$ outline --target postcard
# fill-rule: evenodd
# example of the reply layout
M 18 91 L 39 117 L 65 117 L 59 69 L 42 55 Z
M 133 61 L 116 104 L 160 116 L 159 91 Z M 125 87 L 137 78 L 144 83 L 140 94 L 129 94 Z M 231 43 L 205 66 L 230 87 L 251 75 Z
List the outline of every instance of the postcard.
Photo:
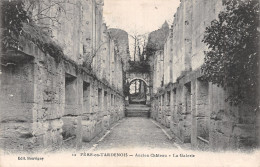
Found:
M 60 166 L 141 167 L 175 166 L 180 167 L 228 167 L 232 166 L 249 167 L 259 167 L 260 122 L 259 75 L 259 1 L 254 0 L 106 0 L 4 0 L 0 2 L 1 10 L 0 95 L 0 167 Z

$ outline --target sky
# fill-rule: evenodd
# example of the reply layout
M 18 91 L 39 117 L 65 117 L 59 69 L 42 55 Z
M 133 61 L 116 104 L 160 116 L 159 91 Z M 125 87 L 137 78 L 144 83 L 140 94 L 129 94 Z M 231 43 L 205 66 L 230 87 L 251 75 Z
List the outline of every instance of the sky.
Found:
M 166 19 L 169 23 L 172 23 L 174 13 L 175 13 L 178 6 L 179 6 L 180 0 L 104 0 L 104 7 L 103 9 L 104 19 L 106 23 L 109 28 L 118 28 L 122 29 L 126 31 L 130 34 L 138 33 L 139 34 L 144 34 L 159 29 Z
M 104 0 L 104 4 L 103 11 L 104 20 L 108 28 L 117 28 L 125 30 L 128 34 L 133 35 L 137 34 L 140 35 L 144 35 L 148 36 L 149 33 L 160 28 L 161 28 L 162 24 L 166 21 L 171 25 L 173 18 L 178 6 L 179 6 L 180 0 Z M 131 58 L 133 61 L 134 43 L 134 39 L 129 36 L 129 45 Z

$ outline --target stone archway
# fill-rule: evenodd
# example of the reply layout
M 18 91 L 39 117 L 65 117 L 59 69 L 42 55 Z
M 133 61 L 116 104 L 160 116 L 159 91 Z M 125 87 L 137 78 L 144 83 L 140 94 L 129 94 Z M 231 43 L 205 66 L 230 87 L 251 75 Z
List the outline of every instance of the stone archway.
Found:
M 145 102 L 148 106 L 150 104 L 151 90 L 152 87 L 151 82 L 150 73 L 146 73 L 130 72 L 132 73 L 127 73 L 126 76 L 126 80 L 129 84 L 129 88 L 131 85 L 131 83 L 137 80 L 139 80 L 145 83 L 146 87 L 145 96 L 146 100 L 145 98 Z M 131 97 L 126 97 L 127 104 L 129 104 L 130 98 Z M 130 96 L 130 93 L 129 94 Z
M 146 81 L 141 78 L 134 78 L 136 79 L 132 79 L 129 84 L 129 95 L 128 93 L 129 99 L 129 104 L 146 104 L 147 98 L 147 92 L 149 92 L 149 88 Z
M 130 72 L 132 73 L 127 73 L 126 75 L 126 79 L 127 79 L 129 83 L 134 80 L 139 79 L 144 81 L 147 85 L 147 86 L 151 87 L 152 86 L 151 84 L 150 77 L 150 73 L 144 73 Z
M 136 80 L 141 80 L 148 86 L 149 86 L 148 82 L 142 78 L 134 78 L 130 80 L 129 83 L 130 83 Z

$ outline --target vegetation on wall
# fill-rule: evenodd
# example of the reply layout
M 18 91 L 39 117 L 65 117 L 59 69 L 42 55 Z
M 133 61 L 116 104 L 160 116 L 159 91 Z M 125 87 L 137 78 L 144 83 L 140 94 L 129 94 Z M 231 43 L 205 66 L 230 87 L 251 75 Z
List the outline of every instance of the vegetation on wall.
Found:
M 226 89 L 232 88 L 230 95 L 226 100 L 235 105 L 241 104 L 245 102 L 257 104 L 259 101 L 258 93 L 259 67 L 259 14 L 259 0 L 249 0 L 245 1 L 239 0 L 228 0 L 224 2 L 226 9 L 220 13 L 217 20 L 213 20 L 210 26 L 206 28 L 203 41 L 209 48 L 209 51 L 205 51 L 205 61 L 202 67 L 202 71 L 205 75 L 205 79 Z
M 23 32 L 23 23 L 28 23 L 30 22 L 30 18 L 27 14 L 27 13 L 24 9 L 24 5 L 22 1 L 4 1 L 3 0 L 1 8 L 2 14 L 1 20 L 2 18 L 2 29 L 3 35 L 2 33 L 2 38 L 3 48 L 12 47 L 18 48 L 19 38 L 19 37 Z
M 12 1 L 3 1 L 2 4 L 2 24 L 3 22 L 2 28 L 3 30 L 2 39 L 2 49 L 13 48 L 15 48 L 19 50 L 22 50 L 20 43 L 21 37 L 23 37 L 26 39 L 31 41 L 39 47 L 44 53 L 48 53 L 51 56 L 55 58 L 55 60 L 59 60 L 64 54 L 62 48 L 60 47 L 52 40 L 48 31 L 44 31 L 42 27 L 38 25 L 36 25 L 34 20 L 33 20 L 29 11 L 25 9 L 25 5 L 23 1 L 18 0 L 14 0 Z
M 150 71 L 150 66 L 148 61 L 129 61 L 129 67 L 128 72 L 144 73 L 149 73 Z

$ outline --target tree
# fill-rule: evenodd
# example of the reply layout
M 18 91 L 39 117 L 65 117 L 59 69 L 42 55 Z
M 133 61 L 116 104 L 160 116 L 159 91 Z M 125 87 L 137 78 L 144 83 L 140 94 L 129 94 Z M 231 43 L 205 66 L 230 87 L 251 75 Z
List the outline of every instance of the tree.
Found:
M 133 52 L 134 60 L 132 61 L 142 61 L 144 60 L 144 56 L 146 47 L 147 34 L 139 34 L 136 32 L 134 32 L 133 35 L 129 34 L 129 35 L 133 40 L 134 38 L 134 42 L 133 46 L 134 50 Z
M 2 38 L 3 47 L 7 48 L 8 47 L 12 46 L 17 48 L 18 46 L 18 39 L 21 34 L 22 34 L 23 29 L 23 23 L 27 22 L 28 23 L 30 21 L 30 17 L 28 16 L 26 11 L 24 9 L 24 3 L 21 1 L 3 1 L 1 7 L 2 15 L 1 19 L 2 23 L 1 27 L 3 31 Z
M 37 0 L 39 1 L 29 0 L 25 1 L 19 0 L 4 0 L 1 7 L 2 17 L 2 23 L 1 27 L 3 32 L 2 35 L 2 49 L 4 50 L 8 48 L 22 49 L 19 42 L 20 42 L 21 37 L 31 41 L 39 47 L 43 52 L 47 53 L 55 58 L 55 60 L 59 60 L 62 55 L 63 57 L 63 51 L 61 47 L 55 43 L 52 39 L 51 33 L 51 29 L 52 25 L 56 24 L 60 24 L 58 15 L 64 12 L 65 14 L 69 11 L 62 7 L 69 2 L 65 2 L 62 0 L 54 0 L 48 3 L 46 0 Z M 52 15 L 51 16 L 51 11 L 56 14 Z
M 202 71 L 205 79 L 226 89 L 232 88 L 230 95 L 226 100 L 235 105 L 246 103 L 257 104 L 259 101 L 258 93 L 259 69 L 259 49 L 258 51 L 259 43 L 259 4 L 258 0 L 248 0 L 244 1 L 240 0 L 227 0 L 224 4 L 226 9 L 218 14 L 218 20 L 213 20 L 210 26 L 206 28 L 203 41 L 208 46 L 209 50 L 205 52 L 205 61 L 202 67 Z

